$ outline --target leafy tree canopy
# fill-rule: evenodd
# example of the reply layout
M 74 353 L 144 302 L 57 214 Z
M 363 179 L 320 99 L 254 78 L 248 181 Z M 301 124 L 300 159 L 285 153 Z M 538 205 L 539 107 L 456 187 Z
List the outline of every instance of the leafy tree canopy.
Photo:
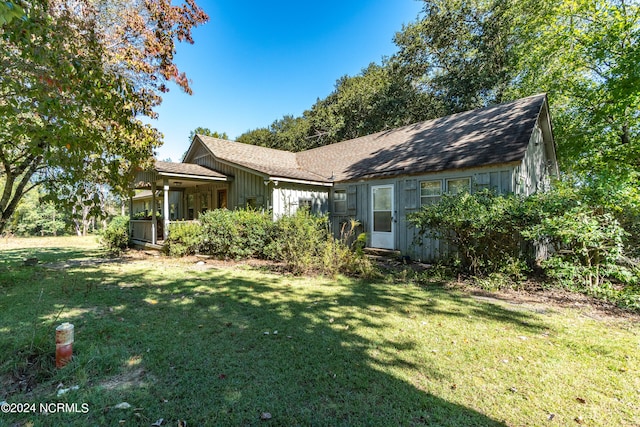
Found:
M 78 181 L 87 180 L 109 184 L 117 191 L 124 191 L 135 168 L 152 158 L 154 148 L 159 145 L 160 135 L 156 130 L 139 120 L 139 116 L 155 117 L 154 108 L 160 104 L 162 93 L 168 91 L 166 83 L 171 80 L 187 92 L 191 92 L 186 76 L 179 71 L 173 60 L 176 42 L 184 41 L 192 43 L 191 28 L 208 20 L 207 15 L 191 0 L 181 5 L 174 5 L 168 0 L 109 0 L 97 3 L 89 0 L 33 0 L 25 9 L 27 17 L 4 22 L 0 27 L 0 129 L 0 177 L 4 178 L 0 191 L 0 232 L 4 227 L 24 193 L 41 183 L 45 184 L 53 196 L 63 197 Z
M 189 133 L 189 143 L 191 143 L 194 137 L 199 134 L 201 135 L 208 136 L 216 138 L 228 140 L 229 138 L 226 132 L 220 133 L 216 131 L 212 131 L 208 128 L 198 127 Z

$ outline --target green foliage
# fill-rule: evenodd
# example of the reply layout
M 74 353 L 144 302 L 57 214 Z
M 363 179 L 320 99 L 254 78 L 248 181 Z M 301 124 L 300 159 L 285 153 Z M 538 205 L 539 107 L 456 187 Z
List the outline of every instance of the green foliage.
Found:
M 193 139 L 196 135 L 200 135 L 209 136 L 215 138 L 223 139 L 227 140 L 229 139 L 228 135 L 224 132 L 220 133 L 216 131 L 212 131 L 208 128 L 201 127 L 197 127 L 197 128 L 190 132 L 188 142 L 191 143 Z
M 572 289 L 612 301 L 624 306 L 632 307 L 638 295 L 636 287 L 640 281 L 640 269 L 637 262 L 626 256 L 625 247 L 628 235 L 616 217 L 616 212 L 588 187 L 580 188 L 560 183 L 555 190 L 522 198 L 514 196 L 498 196 L 487 191 L 472 194 L 444 195 L 438 204 L 425 206 L 410 218 L 410 222 L 417 226 L 421 235 L 437 238 L 447 247 L 460 272 L 474 275 L 478 286 L 491 290 L 506 287 L 517 287 L 533 260 L 536 248 L 547 248 L 550 256 L 541 262 L 541 266 L 552 281 L 551 285 Z
M 431 118 L 444 114 L 440 104 L 430 95 L 419 90 L 401 69 L 391 62 L 386 61 L 381 65 L 371 64 L 356 76 L 344 76 L 336 81 L 334 91 L 325 98 L 319 100 L 299 118 L 288 115 L 274 121 L 269 128 L 261 128 L 250 131 L 237 138 L 239 142 L 293 151 L 300 151 L 361 136 Z
M 0 26 L 6 23 L 8 23 L 15 19 L 26 18 L 24 9 L 17 4 L 17 2 L 6 0 L 0 0 Z
M 190 94 L 187 76 L 179 72 L 173 60 L 177 41 L 192 42 L 191 28 L 207 21 L 208 17 L 193 1 L 180 5 L 158 0 L 139 2 L 106 1 L 97 3 L 86 0 L 67 2 L 59 0 L 37 0 L 23 3 L 27 17 L 2 23 L 0 29 L 0 127 L 0 175 L 5 179 L 0 184 L 0 233 L 4 229 L 22 196 L 37 184 L 47 184 L 51 195 L 75 193 L 82 202 L 93 203 L 93 198 L 81 193 L 84 186 L 74 187 L 79 182 L 108 183 L 115 191 L 126 193 L 136 167 L 150 161 L 154 148 L 160 144 L 161 135 L 138 116 L 156 117 L 153 109 L 161 103 L 160 94 L 167 91 L 167 82 L 172 81 Z
M 371 276 L 373 272 L 373 267 L 361 250 L 361 242 L 367 238 L 362 234 L 353 240 L 353 235 L 359 224 L 355 221 L 351 221 L 348 228 L 343 228 L 341 238 L 337 239 L 331 234 L 327 217 L 319 217 L 311 214 L 305 209 L 300 209 L 293 215 L 280 217 L 275 225 L 274 238 L 266 248 L 265 253 L 272 259 L 284 262 L 289 270 L 296 275 L 317 272 L 330 276 L 334 276 L 339 273 L 350 274 L 362 276 Z
M 519 233 L 526 221 L 529 214 L 528 209 L 521 198 L 514 196 L 499 196 L 486 190 L 476 194 L 462 193 L 453 195 L 445 193 L 438 204 L 424 206 L 421 210 L 409 217 L 409 222 L 417 227 L 420 235 L 440 239 L 450 248 L 450 255 L 458 259 L 461 271 L 477 275 L 485 275 L 495 272 L 503 272 L 519 278 L 526 270 L 526 264 L 524 260 L 522 240 Z
M 504 92 L 516 74 L 514 67 L 514 48 L 519 41 L 514 23 L 519 22 L 521 15 L 527 16 L 523 3 L 501 0 L 433 0 L 424 2 L 423 13 L 418 20 L 406 26 L 393 38 L 399 49 L 392 59 L 425 91 L 439 99 L 449 113 L 467 110 L 505 101 Z
M 221 209 L 214 209 L 200 216 L 202 241 L 200 251 L 221 258 L 240 259 L 265 257 L 264 250 L 272 235 L 273 223 L 269 213 L 248 209 L 233 210 Z
M 164 250 L 172 256 L 182 256 L 195 254 L 200 248 L 204 239 L 202 232 L 202 226 L 196 222 L 171 222 L 169 228 L 169 235 L 167 241 L 166 239 Z
M 283 216 L 276 221 L 274 233 L 274 240 L 266 247 L 265 252 L 269 257 L 275 260 L 283 261 L 294 274 L 302 274 L 310 272 L 316 269 L 322 256 L 324 247 L 330 236 L 327 217 L 312 216 L 309 211 L 304 209 L 300 209 L 293 215 Z
M 43 200 L 45 196 L 38 188 L 28 193 L 23 197 L 11 218 L 7 231 L 16 235 L 25 236 L 55 236 L 64 234 L 68 228 L 68 216 L 50 201 Z
M 129 227 L 129 216 L 115 216 L 103 231 L 101 237 L 101 243 L 110 253 L 119 253 L 128 247 L 130 242 Z
M 551 257 L 543 262 L 550 275 L 569 287 L 592 291 L 602 285 L 605 281 L 613 279 L 627 283 L 634 278 L 630 271 L 617 263 L 623 257 L 623 238 L 626 233 L 615 218 L 609 213 L 599 214 L 589 207 L 582 205 L 567 211 L 560 215 L 542 219 L 541 223 L 533 225 L 523 232 L 524 236 L 540 241 L 545 241 L 550 243 L 553 249 Z

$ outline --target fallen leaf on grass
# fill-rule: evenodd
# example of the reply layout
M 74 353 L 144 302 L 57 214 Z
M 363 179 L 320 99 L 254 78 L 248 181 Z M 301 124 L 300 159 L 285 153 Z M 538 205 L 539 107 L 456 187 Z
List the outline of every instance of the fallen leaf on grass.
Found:
M 579 424 L 582 424 L 583 422 L 583 418 L 581 416 L 577 416 L 579 417 L 574 418 L 574 421 Z
M 128 403 L 126 402 L 122 402 L 112 407 L 115 409 L 128 409 L 132 406 Z
M 584 404 L 586 403 L 586 399 L 580 397 L 576 397 L 576 401 L 578 401 L 580 403 Z
M 260 417 L 262 421 L 263 420 L 268 420 L 272 419 L 272 415 L 268 412 L 263 412 Z

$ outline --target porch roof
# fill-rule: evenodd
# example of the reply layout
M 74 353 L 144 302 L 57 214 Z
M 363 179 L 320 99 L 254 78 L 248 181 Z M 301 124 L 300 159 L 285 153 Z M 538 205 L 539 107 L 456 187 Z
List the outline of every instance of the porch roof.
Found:
M 233 176 L 228 176 L 200 165 L 185 163 L 176 163 L 160 161 L 155 161 L 154 168 L 148 171 L 141 171 L 137 173 L 134 187 L 138 189 L 143 188 L 150 188 L 153 181 L 158 185 L 162 185 L 162 182 L 167 178 L 171 187 L 186 187 L 212 181 L 229 181 L 233 180 Z

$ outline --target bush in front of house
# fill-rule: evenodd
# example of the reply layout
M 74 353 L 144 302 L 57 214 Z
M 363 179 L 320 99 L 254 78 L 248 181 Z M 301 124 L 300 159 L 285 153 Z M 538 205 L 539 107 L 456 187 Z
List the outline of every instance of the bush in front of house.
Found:
M 106 228 L 102 232 L 100 241 L 102 246 L 106 248 L 110 253 L 119 254 L 128 247 L 130 242 L 129 227 L 129 217 L 125 216 L 115 216 L 110 222 Z
M 164 249 L 170 256 L 179 256 L 192 255 L 199 251 L 203 241 L 202 230 L 202 226 L 197 222 L 172 222 L 169 226 L 169 233 L 168 238 L 165 243 Z
M 311 214 L 308 209 L 299 209 L 295 214 L 282 216 L 276 221 L 272 240 L 265 249 L 265 254 L 271 259 L 284 262 L 293 274 L 304 274 L 317 269 L 324 246 L 329 237 L 328 218 L 324 216 L 316 216 Z
M 228 259 L 265 258 L 264 250 L 271 240 L 274 225 L 269 213 L 250 209 L 229 210 L 225 209 L 215 209 L 202 214 L 199 219 L 201 226 L 202 240 L 199 252 L 220 258 Z
M 335 238 L 330 231 L 328 217 L 312 215 L 308 209 L 299 209 L 294 215 L 280 217 L 276 222 L 272 240 L 265 250 L 269 258 L 283 262 L 293 274 L 306 274 L 315 272 L 330 276 L 334 276 L 340 273 L 363 276 L 371 276 L 373 272 L 373 266 L 361 250 L 362 242 L 365 238 L 364 234 L 353 236 L 356 229 L 359 224 L 353 220 L 348 228 L 343 229 L 340 238 Z
M 501 196 L 485 191 L 473 194 L 444 195 L 438 204 L 425 206 L 409 220 L 418 227 L 421 235 L 438 238 L 447 246 L 452 248 L 453 265 L 461 272 L 474 276 L 478 285 L 494 288 L 512 284 L 523 279 L 532 260 L 532 247 L 548 246 L 549 257 L 539 263 L 548 278 L 547 286 L 566 288 L 602 298 L 632 309 L 640 309 L 640 267 L 637 259 L 627 256 L 628 248 L 624 246 L 628 235 L 608 205 L 594 198 L 584 189 L 560 185 L 556 189 L 524 198 L 511 195 Z
M 443 194 L 439 203 L 423 206 L 421 210 L 408 218 L 410 222 L 418 228 L 419 235 L 439 239 L 451 249 L 452 262 L 457 265 L 461 272 L 477 276 L 483 276 L 493 273 L 501 273 L 518 278 L 527 270 L 520 232 L 525 226 L 531 211 L 521 198 L 514 196 L 500 196 L 488 190 L 484 190 L 475 194 L 463 193 L 453 195 Z

